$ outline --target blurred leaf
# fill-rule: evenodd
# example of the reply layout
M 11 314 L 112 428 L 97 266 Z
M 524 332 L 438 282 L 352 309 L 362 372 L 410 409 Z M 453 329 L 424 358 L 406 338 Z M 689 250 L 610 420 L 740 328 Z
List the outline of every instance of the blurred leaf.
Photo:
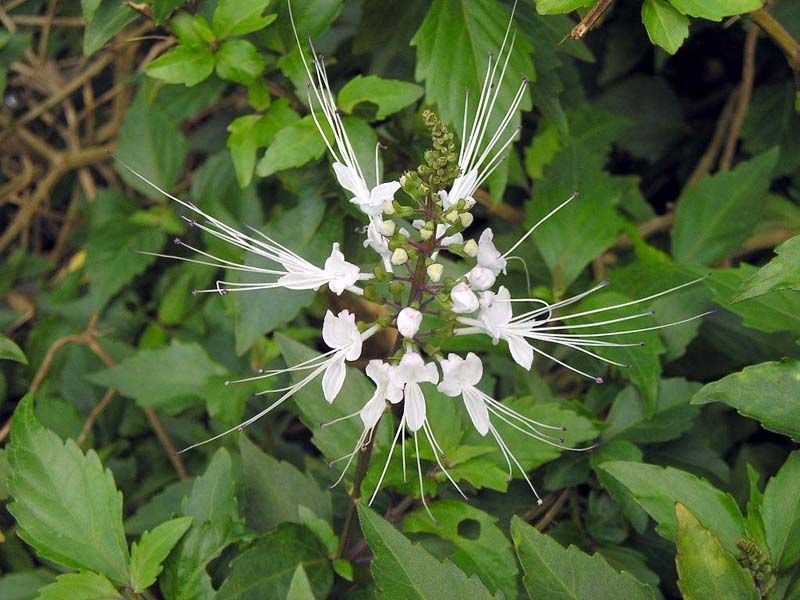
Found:
M 800 291 L 800 236 L 795 236 L 775 248 L 776 256 L 765 266 L 760 269 L 742 284 L 736 296 L 731 302 L 735 303 L 778 290 L 787 290 Z
M 156 24 L 164 23 L 172 14 L 176 9 L 182 6 L 185 2 L 185 0 L 152 0 L 151 5 L 154 20 Z
M 54 577 L 52 573 L 44 568 L 34 569 L 22 569 L 12 572 L 7 573 L 0 577 L 0 598 L 7 600 L 29 600 L 37 596 L 37 591 L 53 581 Z M 73 596 L 68 600 L 76 600 Z
M 737 269 L 721 269 L 713 271 L 711 277 L 706 280 L 706 286 L 712 290 L 714 302 L 726 310 L 740 316 L 746 326 L 766 332 L 800 332 L 800 295 L 790 290 L 779 290 L 751 298 L 741 302 L 733 302 L 740 288 L 758 272 L 757 268 L 741 262 Z
M 702 385 L 679 378 L 661 380 L 652 416 L 648 418 L 645 403 L 633 387 L 628 387 L 616 397 L 606 419 L 608 426 L 602 433 L 603 440 L 624 439 L 637 443 L 658 443 L 678 438 L 692 427 L 699 410 L 689 404 L 689 400 Z
M 736 552 L 736 541 L 744 535 L 745 526 L 743 516 L 732 497 L 716 488 L 707 481 L 684 471 L 670 467 L 663 468 L 655 465 L 624 461 L 611 461 L 600 464 L 599 468 L 625 486 L 637 501 L 657 523 L 656 531 L 666 539 L 675 540 L 677 527 L 674 509 L 675 502 L 683 503 L 696 514 L 701 523 L 719 537 L 725 548 L 732 552 Z
M 293 575 L 286 598 L 286 600 L 316 600 L 309 580 L 303 567 L 302 563 L 297 565 L 297 566 Z
M 135 592 L 141 593 L 155 583 L 157 576 L 162 572 L 162 563 L 192 523 L 192 517 L 181 517 L 164 522 L 152 530 L 144 533 L 138 544 L 134 542 L 131 547 L 131 560 L 130 564 L 131 580 L 131 586 Z
M 157 407 L 163 410 L 175 412 L 183 407 L 183 402 L 170 402 L 188 396 L 199 396 L 208 378 L 215 375 L 226 375 L 226 369 L 211 359 L 198 343 L 184 343 L 174 340 L 169 347 L 156 350 L 141 350 L 114 366 L 87 376 L 91 382 L 102 386 L 114 388 L 123 395 L 135 399 L 141 407 Z
M 146 67 L 145 72 L 152 77 L 174 84 L 183 84 L 188 87 L 194 86 L 208 78 L 214 69 L 214 57 L 210 49 L 204 45 L 185 46 L 180 44 L 178 47 L 160 56 Z
M 265 65 L 264 59 L 253 44 L 245 40 L 236 39 L 224 42 L 216 53 L 215 60 L 216 72 L 223 79 L 245 85 L 249 85 L 264 71 Z
M 442 500 L 429 505 L 435 521 L 423 510 L 418 510 L 406 516 L 403 522 L 403 532 L 408 533 L 424 533 L 437 536 L 453 544 L 457 550 L 447 557 L 467 575 L 478 575 L 492 593 L 502 592 L 506 598 L 518 598 L 518 589 L 517 582 L 518 570 L 510 542 L 497 525 L 497 518 L 463 502 L 452 500 Z
M 364 76 L 358 75 L 346 84 L 338 93 L 338 105 L 346 113 L 352 113 L 355 106 L 363 102 L 367 102 L 377 105 L 378 109 L 375 118 L 381 120 L 399 111 L 418 100 L 424 92 L 423 88 L 414 84 L 403 81 L 383 79 L 374 75 Z
M 772 565 L 778 570 L 788 569 L 800 561 L 800 452 L 792 452 L 777 474 L 769 480 L 764 491 L 760 512 L 763 519 L 764 531 L 771 558 Z
M 247 511 L 246 515 L 248 525 L 255 530 L 266 532 L 283 522 L 301 522 L 298 511 L 300 506 L 307 507 L 322 519 L 330 520 L 331 516 L 330 496 L 322 491 L 316 483 L 288 462 L 279 461 L 264 453 L 245 437 L 241 436 L 238 441 L 242 459 Z
M 83 3 L 84 13 L 88 23 L 84 31 L 83 44 L 83 54 L 87 57 L 93 54 L 103 47 L 106 43 L 126 26 L 137 18 L 138 14 L 126 4 L 115 0 L 101 0 Z M 91 17 L 87 16 L 87 7 L 91 7 L 88 11 Z
M 333 583 L 333 576 L 325 550 L 310 531 L 301 525 L 290 523 L 282 523 L 255 545 L 232 561 L 230 575 L 225 579 L 216 596 L 216 600 L 284 600 L 289 592 L 297 566 L 302 565 L 316 597 L 327 598 Z
M 96 573 L 85 571 L 80 573 L 63 574 L 57 577 L 56 581 L 40 590 L 36 600 L 111 600 L 124 598 L 104 575 Z
M 800 166 L 800 115 L 795 109 L 795 86 L 788 80 L 781 83 L 762 85 L 755 88 L 742 129 L 741 134 L 745 149 L 753 155 L 765 152 L 777 144 L 780 148 L 780 154 L 774 175 L 787 175 Z M 779 22 L 785 26 L 786 22 L 780 19 L 777 14 L 778 10 L 788 8 L 792 4 L 784 2 L 770 11 Z
M 763 4 L 763 0 L 669 0 L 672 5 L 682 13 L 687 15 L 711 20 L 718 21 L 725 17 L 747 13 L 761 8 Z
M 515 515 L 511 522 L 511 532 L 519 559 L 525 573 L 523 580 L 530 599 L 545 598 L 552 600 L 582 598 L 590 598 L 598 600 L 627 599 L 657 599 L 656 590 L 640 582 L 627 572 L 616 573 L 599 554 L 590 556 L 573 546 L 565 548 L 553 539 L 539 532 Z
M 217 4 L 213 17 L 213 29 L 217 39 L 223 39 L 234 36 L 242 36 L 263 29 L 277 18 L 276 14 L 262 15 L 271 0 L 252 0 L 244 4 L 236 0 L 220 0 Z
M 28 361 L 23 351 L 15 342 L 4 335 L 0 334 L 0 360 L 12 360 L 27 365 Z
M 307 116 L 294 123 L 280 130 L 269 145 L 265 154 L 258 164 L 256 172 L 259 177 L 266 177 L 282 170 L 301 166 L 313 160 L 319 159 L 325 153 L 325 146 L 311 116 Z
M 672 253 L 676 260 L 685 264 L 711 265 L 738 248 L 754 229 L 763 209 L 763 197 L 767 191 L 779 153 L 775 148 L 759 156 L 739 164 L 733 170 L 720 172 L 702 179 L 685 190 L 680 197 L 675 215 L 675 223 L 672 230 Z
M 765 428 L 791 437 L 796 441 L 800 441 L 800 360 L 787 359 L 780 362 L 770 362 L 749 366 L 718 381 L 705 385 L 692 399 L 692 404 L 706 404 L 712 402 L 722 402 L 736 409 L 742 415 L 759 420 Z
M 642 6 L 642 19 L 651 42 L 659 46 L 670 54 L 675 54 L 689 34 L 689 19 L 678 11 L 665 0 L 645 0 Z
M 685 600 L 746 600 L 759 600 L 760 596 L 749 573 L 739 565 L 735 558 L 724 549 L 715 535 L 701 525 L 697 518 L 682 503 L 676 503 L 675 508 L 677 523 L 676 543 L 678 552 L 676 559 L 679 576 L 678 584 Z
M 537 11 L 541 14 L 561 14 L 570 12 L 576 9 L 586 7 L 592 4 L 594 0 L 534 0 L 536 5 Z
M 406 600 L 421 599 L 440 600 L 469 598 L 476 600 L 494 598 L 476 575 L 469 577 L 448 560 L 440 562 L 417 544 L 413 544 L 401 534 L 388 522 L 379 516 L 372 510 L 359 503 L 357 507 L 362 530 L 366 540 L 375 557 L 371 564 L 371 570 L 379 590 L 379 598 L 402 598 Z
M 160 188 L 171 191 L 180 176 L 187 151 L 186 141 L 176 122 L 155 106 L 148 106 L 145 96 L 140 92 L 127 112 L 118 139 L 118 157 Z M 123 180 L 129 185 L 150 198 L 163 201 L 163 195 L 144 182 L 121 165 L 115 163 L 115 168 Z
M 55 433 L 42 427 L 35 417 L 32 396 L 28 395 L 20 402 L 15 411 L 11 441 L 7 449 L 10 467 L 9 488 L 14 501 L 7 507 L 20 526 L 19 535 L 43 558 L 72 569 L 88 569 L 105 575 L 118 585 L 127 585 L 129 556 L 122 523 L 122 494 L 116 489 L 112 473 L 104 468 L 93 449 L 84 455 L 74 441 L 62 442 Z

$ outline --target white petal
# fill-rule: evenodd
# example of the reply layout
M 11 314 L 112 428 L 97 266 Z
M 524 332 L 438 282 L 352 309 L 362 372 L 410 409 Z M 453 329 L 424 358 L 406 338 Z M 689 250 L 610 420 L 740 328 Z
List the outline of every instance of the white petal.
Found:
M 490 424 L 488 408 L 483 400 L 474 388 L 465 388 L 463 395 L 464 403 L 471 420 L 475 428 L 482 437 L 488 433 Z
M 439 381 L 439 373 L 435 363 L 431 362 L 426 364 L 425 364 L 418 376 L 417 381 L 422 382 L 426 382 L 430 383 L 435 384 Z
M 481 359 L 474 353 L 470 352 L 464 361 L 464 365 L 462 369 L 462 379 L 466 385 L 476 386 L 480 381 L 483 374 L 483 367 Z
M 346 377 L 346 373 L 344 356 L 336 355 L 324 371 L 322 382 L 322 387 L 326 401 L 332 403 L 335 398 L 341 390 Z
M 309 273 L 289 273 L 280 277 L 277 282 L 281 286 L 287 289 L 294 290 L 304 290 L 317 289 L 326 282 L 324 274 L 320 272 L 318 277 L 309 277 Z
M 333 167 L 338 181 L 341 186 L 352 193 L 358 198 L 368 199 L 369 193 L 367 187 L 363 181 L 353 169 L 338 162 L 334 162 Z
M 508 343 L 512 358 L 522 367 L 527 370 L 530 370 L 533 360 L 533 350 L 529 343 L 519 336 L 505 335 L 503 337 Z
M 397 328 L 401 335 L 406 338 L 413 338 L 417 333 L 422 321 L 422 313 L 412 307 L 404 307 L 397 316 Z
M 414 382 L 409 382 L 405 388 L 405 406 L 404 410 L 408 427 L 411 432 L 417 431 L 422 427 L 425 422 L 426 416 L 426 409 L 424 397 L 418 384 Z
M 393 199 L 394 195 L 400 187 L 400 183 L 395 181 L 393 182 L 388 182 L 380 184 L 373 188 L 370 193 L 370 203 L 375 204 L 380 203 L 381 207 L 387 202 Z
M 478 298 L 465 282 L 461 282 L 453 287 L 450 294 L 450 297 L 453 303 L 453 312 L 460 314 L 464 314 L 473 312 L 479 308 L 479 302 Z
M 386 407 L 385 399 L 377 392 L 364 406 L 359 413 L 362 421 L 366 429 L 371 429 L 376 426 L 384 412 Z

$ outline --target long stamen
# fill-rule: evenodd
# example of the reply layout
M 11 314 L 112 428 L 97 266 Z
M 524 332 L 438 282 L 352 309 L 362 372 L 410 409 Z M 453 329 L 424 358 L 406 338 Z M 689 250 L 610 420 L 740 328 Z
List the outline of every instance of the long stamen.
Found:
M 400 437 L 404 430 L 405 416 L 403 416 L 400 422 L 390 447 L 389 453 L 374 491 L 367 505 L 371 506 L 381 488 L 381 485 L 385 477 L 387 471 L 395 448 L 399 437 Z
M 436 522 L 436 520 L 429 508 L 426 502 L 423 481 L 423 477 L 420 459 L 417 432 L 415 431 L 413 436 L 414 440 L 416 460 L 418 471 L 420 491 L 420 497 L 424 508 L 433 521 Z
M 464 499 L 468 501 L 467 497 L 449 473 L 442 463 L 437 452 L 434 450 L 434 456 L 437 464 L 446 477 Z M 427 422 L 423 426 L 423 430 L 429 443 L 433 447 L 439 447 L 438 443 L 436 440 L 432 430 Z
M 526 472 L 519 462 L 510 450 L 500 435 L 493 426 L 490 426 L 490 430 L 498 444 L 511 459 L 520 471 L 522 474 L 525 480 L 536 497 L 538 505 L 542 505 L 542 500 L 529 478 Z
M 520 246 L 538 227 L 565 206 L 578 197 L 578 193 L 574 192 L 569 198 L 553 209 L 544 216 L 523 235 L 513 246 L 502 255 L 502 258 L 505 258 Z

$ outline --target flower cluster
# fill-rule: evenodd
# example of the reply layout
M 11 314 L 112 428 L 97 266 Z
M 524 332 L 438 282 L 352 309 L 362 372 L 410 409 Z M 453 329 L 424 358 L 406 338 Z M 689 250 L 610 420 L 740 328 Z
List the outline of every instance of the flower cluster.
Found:
M 497 429 L 499 423 L 540 441 L 564 449 L 561 425 L 541 423 L 516 412 L 480 389 L 484 368 L 480 357 L 474 353 L 446 355 L 427 341 L 435 337 L 485 335 L 495 344 L 504 343 L 515 363 L 529 371 L 537 354 L 601 384 L 602 379 L 571 365 L 543 349 L 541 342 L 563 346 L 618 367 L 627 366 L 598 354 L 598 349 L 639 346 L 638 340 L 628 343 L 607 340 L 667 326 L 636 327 L 608 332 L 605 326 L 640 319 L 652 313 L 644 311 L 627 316 L 584 322 L 588 317 L 654 299 L 680 287 L 622 304 L 564 314 L 564 310 L 607 285 L 607 281 L 573 297 L 551 303 L 538 298 L 514 297 L 502 283 L 514 251 L 549 217 L 577 197 L 573 195 L 527 231 L 511 248 L 498 250 L 490 227 L 470 237 L 476 192 L 500 162 L 518 134 L 511 124 L 527 91 L 527 81 L 522 81 L 513 100 L 497 121 L 498 97 L 514 43 L 510 23 L 498 55 L 491 57 L 475 109 L 467 98 L 460 148 L 456 149 L 455 137 L 433 112 L 425 111 L 422 118 L 432 137 L 432 148 L 425 153 L 423 165 L 392 182 L 368 184 L 336 106 L 323 61 L 311 45 L 311 63 L 303 62 L 309 81 L 307 98 L 311 113 L 331 157 L 333 173 L 352 203 L 363 212 L 366 222 L 364 245 L 375 251 L 378 265 L 368 272 L 347 261 L 337 242 L 322 266 L 312 264 L 287 247 L 253 228 L 243 233 L 209 215 L 195 205 L 159 190 L 196 215 L 188 223 L 261 259 L 260 266 L 229 261 L 176 239 L 176 243 L 195 254 L 182 260 L 263 276 L 264 282 L 218 281 L 214 288 L 198 292 L 226 293 L 274 289 L 317 290 L 325 286 L 336 295 L 348 292 L 389 307 L 391 314 L 373 323 L 359 323 L 349 310 L 325 314 L 321 337 L 329 350 L 313 359 L 281 369 L 266 371 L 240 381 L 262 380 L 290 374 L 295 383 L 267 391 L 281 395 L 265 409 L 233 429 L 203 443 L 250 425 L 320 377 L 324 400 L 334 402 L 347 376 L 346 363 L 360 359 L 364 342 L 383 329 L 394 328 L 398 332 L 396 348 L 382 360 L 371 360 L 365 369 L 376 390 L 359 412 L 339 420 L 359 417 L 364 428 L 351 453 L 337 460 L 346 461 L 342 478 L 391 405 L 400 419 L 375 494 L 379 490 L 396 446 L 408 437 L 415 444 L 420 487 L 422 482 L 418 436 L 425 437 L 441 470 L 458 490 L 441 459 L 443 454 L 426 415 L 424 384 L 435 385 L 442 394 L 461 401 L 477 433 L 494 439 L 507 463 L 510 478 L 515 467 L 541 502 L 526 472 Z M 461 271 L 446 276 L 442 252 L 456 259 Z M 525 307 L 514 315 L 514 303 Z M 583 317 L 578 325 L 569 322 Z

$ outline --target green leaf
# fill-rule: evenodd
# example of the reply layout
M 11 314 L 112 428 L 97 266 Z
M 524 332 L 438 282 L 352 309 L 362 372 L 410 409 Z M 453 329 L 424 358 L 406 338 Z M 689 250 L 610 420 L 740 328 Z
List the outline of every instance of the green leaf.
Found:
M 795 110 L 795 86 L 791 80 L 785 80 L 777 83 L 757 86 L 754 91 L 741 132 L 741 137 L 745 150 L 751 154 L 760 154 L 777 145 L 781 148 L 780 157 L 775 170 L 775 176 L 792 174 L 800 164 L 800 111 Z M 791 5 L 785 2 L 778 6 L 771 7 L 770 12 L 777 21 L 787 27 L 787 22 L 781 19 L 777 13 L 782 9 L 787 9 Z M 796 38 L 800 33 L 796 31 L 792 33 Z M 800 23 L 800 19 L 796 19 L 795 23 Z
M 439 116 L 461 133 L 465 107 L 465 86 L 472 90 L 480 90 L 486 73 L 489 53 L 499 51 L 508 23 L 509 15 L 502 5 L 490 0 L 435 0 L 411 43 L 417 50 L 415 78 L 425 82 L 426 101 L 437 105 Z M 530 58 L 532 47 L 526 36 L 517 36 L 505 76 L 499 88 L 495 113 L 490 120 L 489 131 L 496 130 L 504 113 L 516 93 L 523 78 L 535 79 L 533 65 Z M 474 116 L 478 101 L 476 92 L 471 95 L 470 114 Z M 519 112 L 512 119 L 507 130 L 510 134 L 520 122 Z M 531 109 L 530 96 L 527 91 L 521 105 L 522 111 Z
M 405 81 L 384 79 L 374 75 L 364 76 L 359 75 L 350 81 L 338 92 L 338 105 L 346 113 L 352 113 L 355 106 L 363 102 L 367 102 L 377 105 L 378 109 L 375 118 L 381 120 L 413 103 L 421 97 L 425 90 L 419 86 Z
M 672 253 L 676 260 L 685 264 L 702 265 L 711 265 L 738 248 L 752 232 L 760 217 L 773 170 L 778 158 L 778 150 L 774 148 L 764 154 L 740 164 L 733 170 L 720 172 L 702 179 L 684 191 L 679 200 L 672 232 Z
M 313 160 L 319 159 L 325 153 L 325 146 L 311 116 L 306 116 L 278 132 L 257 167 L 256 172 L 259 177 L 265 177 L 282 170 L 301 166 Z
M 131 560 L 130 564 L 131 580 L 131 586 L 135 592 L 141 593 L 155 583 L 157 576 L 162 572 L 162 564 L 173 548 L 192 524 L 192 517 L 179 517 L 163 523 L 154 529 L 143 534 L 138 544 L 134 542 L 131 548 Z
M 150 76 L 174 84 L 183 84 L 188 87 L 194 86 L 208 78 L 214 70 L 214 56 L 206 45 L 195 45 L 191 46 L 179 45 L 178 47 L 160 56 L 146 67 L 145 72 Z
M 88 569 L 105 575 L 117 585 L 127 585 L 129 556 L 122 521 L 122 494 L 116 489 L 112 473 L 104 469 L 96 453 L 90 450 L 85 456 L 72 439 L 63 443 L 55 433 L 42 427 L 35 417 L 32 396 L 28 395 L 18 405 L 14 415 L 11 442 L 8 447 L 8 458 L 10 466 L 9 487 L 14 500 L 8 507 L 20 527 L 19 536 L 33 547 L 41 557 L 71 569 Z
M 216 73 L 223 79 L 247 85 L 251 84 L 264 70 L 266 64 L 264 59 L 253 44 L 245 40 L 236 39 L 224 42 L 215 55 Z
M 308 529 L 300 525 L 292 523 L 282 523 L 277 529 L 270 533 L 255 545 L 231 562 L 230 573 L 219 590 L 215 600 L 284 600 L 289 592 L 298 564 L 303 566 L 316 598 L 328 598 L 333 582 L 333 576 L 325 549 Z
M 646 404 L 633 387 L 626 388 L 615 399 L 606 419 L 607 427 L 603 432 L 603 440 L 624 439 L 637 443 L 655 443 L 668 441 L 679 437 L 694 426 L 694 420 L 699 411 L 689 404 L 689 399 L 702 385 L 681 378 L 661 379 L 652 416 L 648 418 Z
M 141 350 L 112 367 L 89 375 L 87 379 L 98 385 L 114 388 L 123 395 L 135 399 L 140 406 L 155 407 L 168 411 L 177 412 L 184 407 L 186 396 L 198 396 L 210 376 L 227 374 L 227 370 L 210 358 L 202 347 L 196 343 L 182 343 L 176 340 L 168 347 L 156 350 Z
M 706 286 L 712 290 L 714 302 L 726 310 L 740 316 L 746 326 L 769 333 L 790 331 L 800 333 L 800 295 L 790 290 L 778 290 L 740 302 L 733 301 L 744 283 L 755 275 L 757 268 L 741 262 L 737 269 L 722 269 L 714 271 L 710 278 L 706 280 Z
M 659 46 L 670 54 L 675 54 L 689 34 L 689 19 L 678 11 L 665 0 L 645 0 L 642 6 L 641 16 L 651 42 Z
M 312 587 L 302 564 L 298 564 L 292 577 L 287 595 L 285 600 L 315 600 Z
M 405 517 L 402 530 L 406 533 L 424 533 L 436 536 L 451 543 L 457 549 L 447 558 L 468 575 L 476 574 L 492 593 L 500 591 L 508 598 L 518 597 L 518 589 L 517 582 L 518 570 L 510 542 L 497 525 L 497 518 L 463 502 L 452 500 L 443 500 L 429 505 L 435 521 L 423 510 L 418 510 Z
M 469 577 L 449 561 L 440 562 L 417 544 L 413 544 L 400 533 L 389 523 L 370 509 L 358 503 L 358 514 L 364 536 L 375 557 L 371 565 L 371 570 L 380 592 L 378 597 L 387 599 L 400 598 L 407 600 L 420 599 L 441 600 L 470 598 L 471 600 L 490 599 L 494 597 L 475 575 Z
M 88 24 L 84 31 L 83 44 L 83 54 L 87 57 L 93 54 L 103 47 L 106 43 L 126 26 L 137 18 L 138 14 L 126 4 L 117 0 L 100 0 L 99 5 L 96 1 L 92 3 L 91 20 L 87 16 Z
M 763 4 L 763 0 L 668 0 L 677 10 L 686 15 L 717 21 L 725 17 L 747 13 L 761 8 Z
M 0 334 L 0 360 L 12 360 L 27 365 L 28 361 L 23 351 L 15 342 L 4 335 Z
M 86 273 L 89 279 L 90 294 L 93 306 L 98 310 L 104 308 L 108 301 L 152 264 L 156 257 L 143 252 L 156 253 L 163 248 L 166 237 L 162 230 L 151 227 L 145 227 L 135 224 L 130 217 L 120 215 L 119 220 L 112 220 L 91 228 L 86 245 Z
M 156 106 L 149 106 L 145 94 L 140 92 L 127 112 L 118 139 L 118 154 L 120 159 L 161 188 L 168 191 L 172 189 L 180 176 L 187 151 L 187 144 L 185 138 L 178 128 L 178 123 Z M 132 187 L 152 199 L 163 201 L 163 195 L 144 182 L 120 164 L 115 164 L 115 168 L 123 180 Z
M 217 38 L 221 40 L 228 37 L 245 35 L 262 29 L 271 23 L 277 18 L 277 14 L 262 15 L 271 0 L 256 0 L 242 3 L 237 0 L 219 0 L 213 15 L 213 30 Z
M 80 573 L 65 574 L 58 576 L 55 582 L 39 590 L 37 600 L 112 600 L 124 598 L 104 575 L 85 571 Z
M 511 533 L 519 560 L 525 573 L 523 580 L 530 599 L 545 598 L 549 600 L 588 598 L 595 600 L 608 600 L 625 598 L 626 600 L 645 599 L 655 600 L 658 596 L 655 589 L 640 582 L 630 574 L 625 572 L 618 573 L 598 554 L 590 556 L 573 546 L 565 548 L 549 536 L 540 533 L 515 515 L 511 522 Z
M 694 404 L 706 404 L 712 402 L 722 402 L 736 409 L 742 415 L 759 420 L 765 428 L 791 437 L 800 442 L 800 360 L 787 359 L 779 362 L 769 362 L 749 366 L 738 373 L 734 373 L 703 387 L 690 401 Z
M 585 7 L 591 5 L 595 0 L 535 0 L 537 12 L 544 15 L 562 14 L 570 12 L 576 9 Z
M 327 520 L 331 519 L 331 504 L 329 494 L 323 492 L 315 482 L 288 462 L 279 461 L 264 453 L 244 436 L 240 436 L 239 442 L 247 503 L 247 522 L 250 527 L 258 531 L 268 532 L 283 522 L 302 522 L 298 510 L 302 506 L 308 508 L 315 514 Z
M 643 459 L 642 451 L 631 442 L 624 440 L 613 440 L 603 444 L 591 456 L 590 463 L 602 487 L 608 491 L 620 505 L 622 511 L 631 523 L 635 530 L 640 533 L 645 531 L 648 521 L 648 515 L 638 504 L 629 490 L 623 485 L 600 468 L 603 463 L 615 461 L 627 461 L 641 463 Z
M 788 458 L 776 475 L 769 480 L 765 489 L 761 506 L 761 512 L 766 540 L 770 553 L 772 564 L 779 570 L 788 569 L 800 561 L 800 452 L 794 451 Z
M 251 181 L 256 162 L 256 153 L 259 148 L 269 146 L 278 132 L 282 129 L 291 125 L 299 120 L 297 113 L 292 109 L 287 99 L 280 99 L 272 104 L 265 115 L 245 115 L 234 120 L 228 127 L 229 136 L 227 142 L 235 168 L 238 182 L 241 188 L 246 187 Z
M 13 572 L 7 573 L 0 577 L 0 598 L 7 600 L 29 600 L 36 597 L 39 590 L 49 584 L 54 580 L 54 575 L 49 570 L 42 568 L 36 569 L 28 568 L 24 568 Z M 68 600 L 75 600 L 73 596 Z
M 678 552 L 676 559 L 679 577 L 678 584 L 685 600 L 759 600 L 760 596 L 749 573 L 740 566 L 734 557 L 723 548 L 716 536 L 703 526 L 687 507 L 678 502 L 675 507 L 678 528 L 676 542 Z
M 638 503 L 657 523 L 656 531 L 667 539 L 675 540 L 677 525 L 674 509 L 675 502 L 683 503 L 696 514 L 702 524 L 707 527 L 719 537 L 725 548 L 732 552 L 736 551 L 736 541 L 744 535 L 745 528 L 744 519 L 734 499 L 705 480 L 689 473 L 670 467 L 663 468 L 655 465 L 624 461 L 609 461 L 601 464 L 598 468 L 604 471 L 628 489 Z
M 731 302 L 735 303 L 778 290 L 787 290 L 800 291 L 800 236 L 795 236 L 775 248 L 776 256 L 771 261 L 743 283 L 738 292 Z

